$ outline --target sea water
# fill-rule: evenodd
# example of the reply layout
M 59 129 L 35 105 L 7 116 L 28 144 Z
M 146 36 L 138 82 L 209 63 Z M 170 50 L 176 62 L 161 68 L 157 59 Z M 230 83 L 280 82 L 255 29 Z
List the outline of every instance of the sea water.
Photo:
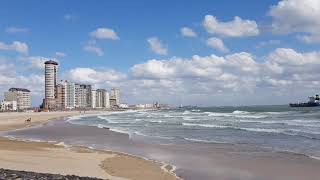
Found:
M 85 116 L 73 118 L 69 120 L 70 123 L 82 125 L 94 126 L 102 128 L 107 127 L 114 131 L 135 135 L 167 139 L 171 141 L 182 141 L 212 143 L 221 143 L 246 144 L 268 148 L 278 151 L 288 151 L 307 155 L 311 157 L 320 157 L 320 108 L 291 108 L 287 106 L 251 106 L 249 107 L 211 107 L 183 108 L 160 110 L 131 110 L 123 112 L 114 112 L 92 116 Z

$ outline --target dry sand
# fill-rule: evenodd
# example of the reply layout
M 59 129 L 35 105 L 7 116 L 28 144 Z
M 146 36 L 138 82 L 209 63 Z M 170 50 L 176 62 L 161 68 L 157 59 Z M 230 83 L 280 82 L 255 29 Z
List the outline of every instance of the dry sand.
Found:
M 0 131 L 4 131 L 13 130 L 42 123 L 46 122 L 49 120 L 56 119 L 60 119 L 67 116 L 76 115 L 80 115 L 79 111 L 68 111 L 66 112 L 20 112 L 0 113 Z M 31 118 L 31 123 L 26 123 L 25 120 L 29 118 Z
M 73 175 L 95 177 L 113 180 L 170 180 L 178 179 L 174 175 L 162 169 L 161 164 L 136 157 L 119 153 L 103 151 L 97 151 L 82 147 L 65 148 L 64 146 L 41 142 L 29 142 L 14 140 L 10 140 L 6 138 L 0 138 L 0 167 L 3 168 L 18 170 L 24 170 L 45 173 L 51 173 L 67 175 Z M 46 122 L 50 119 L 56 119 L 72 115 L 78 115 L 79 112 L 44 112 L 40 113 L 0 113 L 0 131 L 12 130 Z M 32 118 L 32 123 L 24 123 L 27 118 Z

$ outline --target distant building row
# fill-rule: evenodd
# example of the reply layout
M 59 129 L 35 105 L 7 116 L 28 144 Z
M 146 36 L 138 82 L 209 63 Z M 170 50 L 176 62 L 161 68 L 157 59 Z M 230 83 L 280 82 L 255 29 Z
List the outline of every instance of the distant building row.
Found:
M 111 90 L 111 96 L 105 89 L 101 89 L 93 90 L 91 85 L 85 84 L 78 84 L 73 82 L 65 81 L 60 81 L 60 83 L 57 83 L 58 63 L 50 60 L 45 62 L 45 98 L 43 103 L 44 109 L 70 109 L 79 108 L 83 109 L 94 108 L 104 108 L 119 107 L 120 103 L 120 94 L 119 89 L 113 88 Z
M 1 111 L 13 111 L 30 109 L 31 107 L 31 94 L 30 90 L 22 88 L 10 88 L 9 91 L 4 93 L 4 100 L 1 102 L 0 107 Z

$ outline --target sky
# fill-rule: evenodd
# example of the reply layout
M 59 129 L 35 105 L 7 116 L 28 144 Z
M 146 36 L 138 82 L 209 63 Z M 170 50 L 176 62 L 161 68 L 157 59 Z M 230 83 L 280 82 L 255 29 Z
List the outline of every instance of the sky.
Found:
M 29 88 L 32 92 L 32 105 L 38 107 L 44 95 L 44 61 L 51 59 L 59 61 L 59 79 L 81 83 L 92 84 L 94 88 L 104 88 L 119 87 L 121 92 L 121 102 L 131 104 L 157 102 L 175 105 L 191 105 L 206 106 L 284 104 L 295 101 L 301 101 L 319 92 L 320 64 L 320 0 L 261 0 L 257 1 L 247 0 L 236 1 L 232 0 L 204 0 L 200 1 L 166 0 L 162 1 L 148 0 L 127 1 L 119 0 L 115 1 L 91 0 L 78 1 L 74 0 L 41 1 L 37 0 L 22 1 L 14 0 L 2 0 L 0 7 L 0 97 L 11 87 Z

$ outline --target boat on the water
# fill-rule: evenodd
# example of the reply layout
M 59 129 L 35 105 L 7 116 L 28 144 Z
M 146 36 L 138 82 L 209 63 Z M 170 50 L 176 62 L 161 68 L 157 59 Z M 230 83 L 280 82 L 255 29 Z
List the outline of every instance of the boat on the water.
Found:
M 319 95 L 314 96 L 316 97 L 311 96 L 313 97 L 309 97 L 309 101 L 308 102 L 296 103 L 290 103 L 289 106 L 292 107 L 313 107 L 320 106 L 320 100 Z

